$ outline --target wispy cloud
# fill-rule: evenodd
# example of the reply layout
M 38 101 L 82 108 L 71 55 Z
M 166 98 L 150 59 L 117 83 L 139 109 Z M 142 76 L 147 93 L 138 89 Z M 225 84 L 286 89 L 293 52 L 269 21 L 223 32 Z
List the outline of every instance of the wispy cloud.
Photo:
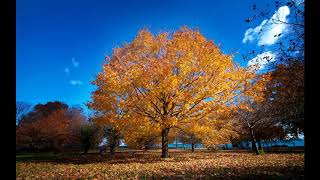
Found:
M 75 68 L 77 68 L 78 67 L 80 63 L 77 61 L 76 61 L 74 57 L 72 59 L 72 63 Z
M 258 40 L 258 44 L 259 46 L 264 45 L 271 45 L 275 43 L 277 41 L 279 37 L 276 35 L 283 33 L 286 29 L 286 24 L 281 22 L 287 22 L 287 17 L 290 13 L 288 6 L 282 6 L 276 11 L 270 19 L 263 20 L 261 24 L 258 26 L 254 28 L 250 28 L 246 30 L 244 37 L 242 41 L 244 43 L 248 42 L 247 41 L 251 42 L 255 40 Z
M 261 70 L 265 68 L 265 64 L 266 65 L 271 62 L 274 62 L 276 57 L 276 55 L 270 51 L 268 51 L 257 55 L 256 57 L 252 59 L 248 62 L 248 66 L 250 70 L 255 71 Z
M 71 59 L 72 63 L 72 67 L 70 68 L 71 67 L 66 67 L 64 70 L 64 72 L 68 75 L 69 75 L 71 71 L 69 71 L 73 68 L 78 68 L 80 64 L 80 62 L 76 61 L 75 57 L 74 57 Z
M 70 73 L 70 69 L 69 68 L 65 68 L 64 71 L 67 75 L 68 74 Z
M 70 80 L 70 84 L 73 85 L 82 85 L 83 84 L 82 81 L 78 80 Z

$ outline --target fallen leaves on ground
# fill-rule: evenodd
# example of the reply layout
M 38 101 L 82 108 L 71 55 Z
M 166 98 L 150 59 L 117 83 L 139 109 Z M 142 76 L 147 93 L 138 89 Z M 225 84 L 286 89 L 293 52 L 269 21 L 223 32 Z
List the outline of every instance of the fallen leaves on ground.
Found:
M 289 154 L 267 154 L 258 156 L 251 153 L 237 152 L 204 152 L 206 151 L 192 153 L 187 151 L 181 151 L 171 152 L 171 157 L 166 159 L 161 159 L 159 151 L 151 151 L 147 152 L 137 152 L 133 153 L 125 152 L 118 152 L 112 159 L 107 155 L 102 156 L 98 154 L 92 154 L 66 157 L 45 161 L 17 162 L 16 167 L 16 175 L 17 179 L 87 179 L 181 179 L 206 179 L 210 178 L 223 179 L 248 178 L 299 178 L 303 177 L 304 169 L 304 154 L 291 153 Z

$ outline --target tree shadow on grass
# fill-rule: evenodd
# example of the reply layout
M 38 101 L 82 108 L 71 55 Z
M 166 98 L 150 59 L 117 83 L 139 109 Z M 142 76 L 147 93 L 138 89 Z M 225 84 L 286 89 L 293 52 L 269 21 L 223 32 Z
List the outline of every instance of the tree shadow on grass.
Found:
M 101 154 L 99 153 L 89 153 L 85 155 L 80 153 L 67 154 L 59 153 L 61 154 L 47 153 L 32 153 L 16 154 L 16 162 L 27 162 L 40 163 L 47 162 L 45 163 L 66 164 L 81 164 L 104 163 L 114 164 L 135 163 L 154 163 L 163 161 L 164 159 L 160 157 L 160 153 L 140 152 L 116 152 L 114 155 L 110 155 L 110 153 Z M 168 162 L 171 160 L 176 162 L 177 160 L 172 158 L 169 158 L 165 161 Z
M 240 156 L 252 156 L 253 153 L 250 151 L 245 151 L 234 153 L 227 152 L 221 151 L 219 153 L 202 151 L 191 153 L 188 151 L 174 151 L 169 153 L 169 158 L 164 159 L 160 157 L 161 152 L 153 151 L 122 151 L 114 153 L 116 154 L 110 156 L 110 153 L 101 154 L 99 153 L 89 153 L 85 155 L 80 153 L 57 153 L 59 154 L 51 153 L 34 153 L 16 154 L 16 162 L 27 162 L 40 163 L 47 162 L 45 163 L 64 164 L 90 164 L 99 163 L 118 164 L 141 163 L 141 164 L 146 163 L 169 162 L 184 162 L 190 160 L 196 160 L 213 159 L 224 158 L 228 157 L 234 159 L 238 158 Z
M 117 164 L 140 163 L 151 163 L 164 162 L 162 161 L 169 162 L 180 162 L 192 159 L 207 159 L 218 158 L 224 156 L 235 156 L 232 154 L 224 154 L 208 152 L 209 153 L 198 152 L 190 153 L 189 151 L 175 152 L 169 152 L 169 158 L 164 159 L 160 157 L 161 153 L 153 151 L 127 151 L 125 152 L 116 152 L 113 156 L 108 153 L 104 154 L 96 153 L 89 153 L 85 155 L 80 153 L 57 153 L 59 154 L 51 153 L 24 153 L 16 155 L 16 162 L 27 162 L 40 163 L 47 162 L 45 163 L 66 164 L 83 164 L 102 163 Z

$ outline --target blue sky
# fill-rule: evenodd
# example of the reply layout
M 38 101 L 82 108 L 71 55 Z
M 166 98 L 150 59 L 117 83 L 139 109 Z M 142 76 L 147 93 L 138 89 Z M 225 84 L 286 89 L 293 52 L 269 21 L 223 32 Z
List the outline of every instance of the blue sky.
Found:
M 205 37 L 220 45 L 223 51 L 228 53 L 248 47 L 257 48 L 252 32 L 246 43 L 243 42 L 244 36 L 248 28 L 254 28 L 262 22 L 258 22 L 254 26 L 243 21 L 252 13 L 250 6 L 253 2 L 252 0 L 230 1 L 192 0 L 176 1 L 172 0 L 150 1 L 137 0 L 133 1 L 116 0 L 112 1 L 85 0 L 48 0 L 44 1 L 36 0 L 17 0 L 16 28 L 16 101 L 24 101 L 34 104 L 57 100 L 65 102 L 70 105 L 77 105 L 85 103 L 90 99 L 91 93 L 94 89 L 90 82 L 100 70 L 105 55 L 110 55 L 113 48 L 125 42 L 131 42 L 140 28 L 147 27 L 154 33 L 177 30 L 180 26 L 185 25 L 193 28 L 198 27 Z M 248 62 L 241 62 L 239 57 L 235 59 L 245 67 Z

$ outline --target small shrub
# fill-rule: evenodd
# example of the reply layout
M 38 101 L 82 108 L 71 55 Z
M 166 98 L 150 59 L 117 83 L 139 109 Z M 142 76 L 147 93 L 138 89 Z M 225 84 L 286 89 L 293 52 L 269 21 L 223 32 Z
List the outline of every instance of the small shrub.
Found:
M 264 149 L 263 151 L 263 147 L 260 151 L 259 149 L 259 154 L 261 155 L 265 154 Z
M 217 152 L 219 149 L 219 147 L 215 146 L 209 146 L 207 149 L 211 152 Z

